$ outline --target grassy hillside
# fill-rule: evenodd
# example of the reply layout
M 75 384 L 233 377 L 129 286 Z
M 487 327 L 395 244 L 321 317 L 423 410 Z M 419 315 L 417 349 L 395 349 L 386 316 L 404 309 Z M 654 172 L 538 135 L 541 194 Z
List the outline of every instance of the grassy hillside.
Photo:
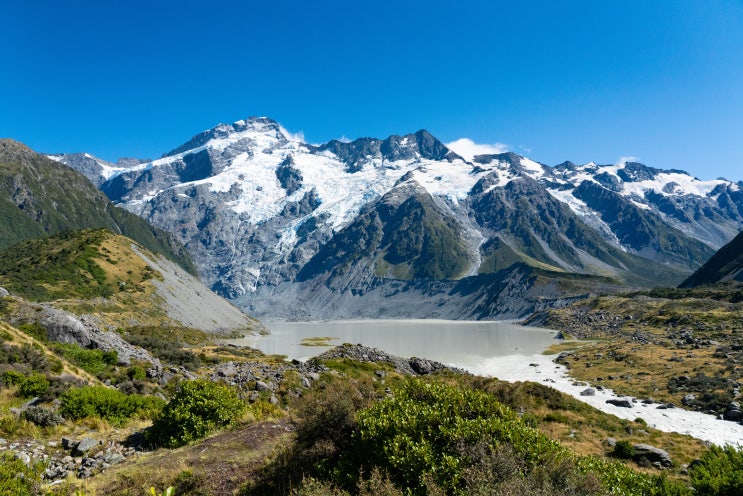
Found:
M 151 251 L 161 254 L 179 264 L 187 271 L 195 274 L 195 267 L 186 251 L 171 235 L 151 226 L 137 216 L 115 206 L 84 176 L 68 167 L 53 161 L 12 140 L 0 139 L 0 249 L 10 246 L 18 242 L 71 230 L 103 227 L 132 238 Z
M 78 315 L 93 315 L 104 328 L 127 328 L 133 326 L 146 326 L 181 327 L 190 325 L 211 332 L 221 332 L 257 330 L 260 325 L 208 291 L 203 285 L 173 264 L 168 269 L 153 255 L 130 239 L 102 228 L 78 231 L 69 231 L 39 239 L 21 242 L 0 252 L 0 285 L 12 293 L 34 302 L 47 302 Z M 174 306 L 168 299 L 190 297 L 188 305 Z M 191 314 L 197 310 L 202 321 L 195 320 Z M 206 323 L 200 328 L 198 322 Z
M 675 404 L 680 407 L 723 415 L 731 402 L 737 398 L 736 384 L 743 378 L 738 362 L 743 345 L 739 331 L 743 316 L 743 288 L 739 285 L 701 287 L 694 289 L 663 289 L 588 299 L 559 310 L 551 310 L 533 317 L 529 321 L 538 325 L 560 330 L 574 337 L 591 340 L 564 359 L 576 379 L 611 388 L 619 393 Z

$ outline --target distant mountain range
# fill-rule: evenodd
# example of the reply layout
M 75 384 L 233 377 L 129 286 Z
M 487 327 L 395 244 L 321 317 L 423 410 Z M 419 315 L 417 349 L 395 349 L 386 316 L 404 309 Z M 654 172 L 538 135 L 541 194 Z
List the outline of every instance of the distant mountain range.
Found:
M 520 316 L 539 305 L 555 304 L 600 287 L 675 285 L 686 278 L 743 228 L 743 183 L 724 180 L 701 181 L 679 170 L 662 170 L 631 162 L 615 165 L 565 163 L 551 167 L 512 153 L 476 156 L 467 162 L 426 131 L 383 139 L 366 138 L 312 145 L 290 134 L 270 118 L 251 118 L 228 125 L 222 124 L 200 134 L 156 160 L 111 164 L 86 154 L 49 156 L 87 175 L 111 200 L 173 235 L 186 246 L 207 286 L 260 316 L 304 318 L 359 317 L 403 317 L 496 318 Z

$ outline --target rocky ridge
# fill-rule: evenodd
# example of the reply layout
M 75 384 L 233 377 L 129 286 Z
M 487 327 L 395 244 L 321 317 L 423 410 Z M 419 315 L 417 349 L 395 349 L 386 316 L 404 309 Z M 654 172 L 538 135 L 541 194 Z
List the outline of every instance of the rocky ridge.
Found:
M 346 304 L 360 296 L 370 307 L 391 304 L 389 295 L 374 296 L 374 289 L 388 284 L 456 281 L 505 270 L 518 263 L 558 272 L 601 276 L 638 286 L 679 282 L 743 227 L 743 184 L 725 180 L 701 181 L 677 170 L 662 170 L 631 162 L 613 165 L 563 163 L 553 168 L 512 153 L 476 156 L 468 162 L 425 131 L 385 139 L 363 138 L 354 141 L 309 145 L 268 118 L 251 118 L 208 130 L 153 162 L 133 166 L 112 176 L 100 187 L 111 199 L 159 227 L 176 234 L 199 264 L 201 276 L 213 290 L 261 316 L 316 318 L 354 315 Z M 262 306 L 261 300 L 280 292 L 290 291 L 297 307 L 287 300 L 278 305 Z M 461 301 L 443 305 L 442 312 L 463 319 Z M 319 285 L 327 288 L 321 302 L 313 298 Z M 503 317 L 496 307 L 482 318 Z M 432 302 L 419 293 L 414 298 L 425 305 Z

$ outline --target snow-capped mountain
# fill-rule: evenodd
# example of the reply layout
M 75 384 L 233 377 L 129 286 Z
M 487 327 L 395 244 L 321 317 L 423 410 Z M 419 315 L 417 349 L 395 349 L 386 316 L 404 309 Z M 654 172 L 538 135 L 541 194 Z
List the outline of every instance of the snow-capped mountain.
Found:
M 48 154 L 47 157 L 80 172 L 90 179 L 99 188 L 105 181 L 135 165 L 139 165 L 141 161 L 137 159 L 120 159 L 117 164 L 110 163 L 87 153 L 69 153 L 65 154 Z
M 700 181 L 679 170 L 663 171 L 635 163 L 608 165 L 562 163 L 554 168 L 511 153 L 477 156 L 467 162 L 426 131 L 400 136 L 310 145 L 267 118 L 251 118 L 207 130 L 155 161 L 113 171 L 101 187 L 109 197 L 159 227 L 173 232 L 189 249 L 205 282 L 218 292 L 261 314 L 312 316 L 316 317 L 365 315 L 373 293 L 377 302 L 401 301 L 400 292 L 419 295 L 410 301 L 424 301 L 434 290 L 420 287 L 438 280 L 446 296 L 430 308 L 446 308 L 464 303 L 455 297 L 456 285 L 475 284 L 487 275 L 522 265 L 553 271 L 604 276 L 638 285 L 681 281 L 743 227 L 743 184 L 724 180 Z M 465 313 L 449 309 L 424 315 L 461 316 Z M 469 293 L 483 296 L 483 284 Z M 409 315 L 421 316 L 413 304 Z M 396 306 L 393 315 L 405 313 Z

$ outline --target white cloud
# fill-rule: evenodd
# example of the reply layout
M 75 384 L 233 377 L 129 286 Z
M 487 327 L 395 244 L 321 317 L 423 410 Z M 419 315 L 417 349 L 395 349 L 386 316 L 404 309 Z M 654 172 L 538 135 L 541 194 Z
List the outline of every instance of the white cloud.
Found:
M 623 166 L 625 163 L 630 162 L 635 162 L 639 161 L 639 157 L 631 156 L 624 156 L 619 158 L 615 164 L 617 166 Z
M 509 149 L 508 145 L 500 143 L 490 144 L 484 144 L 476 143 L 472 140 L 468 138 L 461 138 L 457 140 L 446 144 L 447 147 L 468 161 L 471 161 L 475 155 L 493 154 L 506 153 Z
M 292 133 L 282 126 L 280 126 L 280 129 L 283 134 L 291 141 L 298 141 L 304 143 L 305 143 L 305 137 L 303 131 L 299 131 L 295 133 Z

